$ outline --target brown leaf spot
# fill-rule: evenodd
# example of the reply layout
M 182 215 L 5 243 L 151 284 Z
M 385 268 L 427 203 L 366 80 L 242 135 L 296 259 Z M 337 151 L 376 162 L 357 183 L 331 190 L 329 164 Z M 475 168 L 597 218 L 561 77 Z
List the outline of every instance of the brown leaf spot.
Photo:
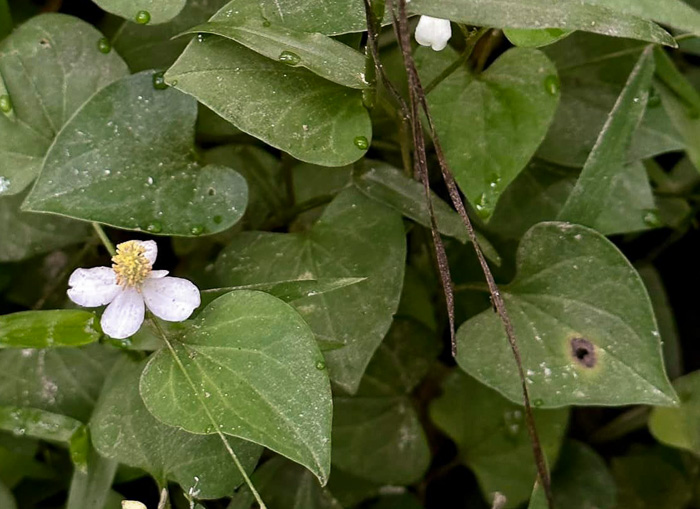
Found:
M 571 339 L 571 354 L 574 360 L 586 368 L 594 368 L 597 362 L 597 358 L 594 344 L 582 337 L 575 337 Z

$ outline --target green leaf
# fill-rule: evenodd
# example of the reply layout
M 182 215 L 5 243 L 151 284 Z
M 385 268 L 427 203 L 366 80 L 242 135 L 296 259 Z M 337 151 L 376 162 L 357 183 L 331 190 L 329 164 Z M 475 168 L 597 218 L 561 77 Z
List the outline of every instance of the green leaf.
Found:
M 136 362 L 125 359 L 116 366 L 108 378 L 90 422 L 93 443 L 98 452 L 104 456 L 133 467 L 141 468 L 153 476 L 161 487 L 165 487 L 167 481 L 177 482 L 184 492 L 201 499 L 228 497 L 242 483 L 243 479 L 220 438 L 215 435 L 195 435 L 178 428 L 167 426 L 154 418 L 144 405 L 139 392 L 139 378 L 147 361 Z M 261 446 L 238 439 L 230 438 L 229 443 L 244 466 L 247 473 L 251 473 L 262 451 Z
M 194 40 L 165 75 L 168 83 L 191 95 L 243 131 L 301 160 L 326 166 L 340 166 L 351 163 L 362 157 L 368 148 L 371 137 L 371 126 L 369 116 L 362 103 L 361 91 L 349 89 L 323 79 L 300 67 L 294 68 L 278 61 L 271 60 L 229 40 L 219 37 L 206 37 L 201 42 Z
M 70 417 L 45 411 L 39 409 L 13 406 L 0 406 L 0 429 L 11 432 L 17 435 L 25 436 L 62 443 L 68 445 L 76 432 L 84 426 L 81 422 Z
M 601 6 L 631 16 L 635 16 L 646 19 L 651 19 L 659 23 L 694 33 L 700 36 L 700 12 L 690 6 L 682 0 L 665 0 L 661 2 L 654 0 L 585 0 L 586 3 Z
M 664 451 L 651 449 L 635 452 L 622 457 L 612 458 L 612 471 L 618 486 L 618 498 L 617 509 L 682 509 L 688 507 L 692 494 L 692 487 L 685 473 L 677 466 L 675 461 L 665 457 Z
M 292 67 L 303 67 L 321 77 L 344 86 L 359 89 L 368 88 L 368 83 L 364 80 L 365 58 L 362 53 L 334 39 L 319 33 L 308 33 L 290 29 L 280 25 L 265 24 L 259 19 L 253 20 L 238 16 L 227 16 L 227 10 L 223 9 L 206 24 L 199 25 L 185 32 L 191 34 L 214 34 L 234 41 L 268 58 L 282 62 Z
M 268 509 L 287 509 L 292 508 L 315 509 L 342 509 L 342 507 L 327 489 L 320 486 L 318 482 L 309 471 L 280 457 L 275 457 L 263 464 L 252 476 L 252 482 L 265 502 Z M 254 499 L 246 485 L 234 495 L 230 504 L 227 509 L 250 509 Z
M 6 509 L 18 509 L 13 495 L 11 491 L 4 484 L 0 483 L 0 506 Z
M 229 166 L 241 174 L 247 180 L 249 202 L 242 222 L 251 228 L 258 228 L 274 214 L 288 205 L 286 190 L 282 184 L 284 180 L 280 161 L 268 152 L 258 147 L 250 145 L 221 145 L 205 152 L 204 159 L 207 164 L 212 164 Z M 227 126 L 232 126 L 226 121 Z
M 460 458 L 474 471 L 484 494 L 488 494 L 497 491 L 506 496 L 508 503 L 505 507 L 511 508 L 528 499 L 537 474 L 522 406 L 513 403 L 459 371 L 453 371 L 443 382 L 442 395 L 433 401 L 429 406 L 431 420 L 456 443 L 459 449 Z M 550 464 L 555 462 L 565 433 L 568 416 L 568 409 L 550 410 L 533 409 L 533 413 L 542 448 Z
M 604 460 L 590 447 L 577 441 L 566 440 L 561 449 L 559 459 L 552 475 L 552 483 L 555 506 L 568 509 L 614 509 L 616 500 L 616 487 L 615 482 Z
M 0 348 L 31 348 L 72 347 L 84 345 L 98 341 L 101 335 L 95 316 L 92 312 L 77 310 L 50 310 L 46 311 L 25 311 L 0 316 Z
M 166 22 L 177 16 L 184 8 L 187 0 L 160 0 L 156 1 L 150 0 L 92 0 L 104 10 L 140 24 L 157 24 Z
M 654 53 L 657 66 L 657 72 L 658 78 L 655 83 L 665 109 L 674 125 L 678 130 L 685 141 L 688 156 L 696 169 L 700 170 L 700 93 L 680 72 L 668 55 L 658 49 Z
M 340 193 L 328 206 L 319 220 L 310 231 L 299 233 L 246 232 L 236 235 L 217 260 L 215 271 L 222 285 L 240 285 L 292 279 L 339 277 L 367 277 L 366 281 L 327 294 L 309 297 L 294 302 L 294 306 L 310 325 L 321 344 L 340 348 L 324 352 L 331 380 L 346 392 L 354 393 L 373 354 L 388 330 L 399 302 L 406 254 L 404 229 L 399 214 L 361 195 L 357 190 L 349 189 Z
M 89 236 L 89 230 L 86 224 L 60 217 L 54 217 L 19 211 L 26 194 L 22 193 L 17 195 L 0 197 L 0 231 L 3 235 L 3 239 L 0 245 L 0 262 L 19 261 L 74 244 L 82 242 Z
M 0 0 L 0 40 L 10 34 L 13 28 L 13 22 L 9 5 L 8 4 L 8 0 Z M 0 484 L 0 491 L 2 490 L 2 486 Z
M 613 244 L 600 234 L 585 227 L 566 223 L 548 222 L 535 225 L 523 237 L 517 255 L 517 273 L 513 281 L 501 290 L 514 327 L 531 397 L 535 405 L 550 407 L 570 405 L 618 405 L 640 403 L 668 406 L 677 404 L 677 398 L 664 372 L 659 335 L 649 299 L 639 275 Z M 501 319 L 489 309 L 465 322 L 458 331 L 458 364 L 467 372 L 513 401 L 521 401 L 522 389 L 511 350 L 506 340 Z
M 502 31 L 513 45 L 521 47 L 540 47 L 552 44 L 570 35 L 572 32 L 569 30 L 555 28 L 541 29 L 527 29 L 507 28 Z
M 88 465 L 87 472 L 84 472 L 79 469 L 75 469 L 72 477 L 66 509 L 104 508 L 107 501 L 110 495 L 112 483 L 117 469 L 118 463 L 114 460 L 103 458 L 91 448 L 88 460 Z
M 330 386 L 320 353 L 308 326 L 295 310 L 278 299 L 262 292 L 235 291 L 218 298 L 177 336 L 170 339 L 168 348 L 155 352 L 141 375 L 140 392 L 146 407 L 159 421 L 199 434 L 224 433 L 263 445 L 307 467 L 325 484 L 330 468 L 330 433 L 332 410 Z
M 189 40 L 175 37 L 195 25 L 206 22 L 211 16 L 225 4 L 227 0 L 200 0 L 187 2 L 181 12 L 169 22 L 156 25 L 141 25 L 115 17 L 108 21 L 108 27 L 104 31 L 109 35 L 113 47 L 129 66 L 133 73 L 149 69 L 163 69 L 169 67 L 186 47 Z
M 16 194 L 26 188 L 39 173 L 44 156 L 57 134 L 78 108 L 98 90 L 128 73 L 127 67 L 116 53 L 103 54 L 97 47 L 102 35 L 94 27 L 77 18 L 60 14 L 42 14 L 24 23 L 0 44 L 0 95 L 8 94 L 13 108 L 10 115 L 0 114 L 0 194 Z
M 661 442 L 670 446 L 691 451 L 700 455 L 700 371 L 695 371 L 675 380 L 673 385 L 680 398 L 681 403 L 678 408 L 654 408 L 649 421 L 649 428 L 653 435 Z
M 583 166 L 628 78 L 646 45 L 630 40 L 618 39 L 583 33 L 575 33 L 566 39 L 545 49 L 546 54 L 556 63 L 561 81 L 562 94 L 560 104 L 547 136 L 537 152 L 539 156 L 561 165 L 579 167 Z M 666 152 L 682 149 L 685 144 L 658 100 L 650 101 L 643 120 L 634 133 L 626 162 L 634 162 Z
M 153 234 L 191 236 L 222 231 L 236 223 L 242 217 L 247 201 L 247 187 L 243 178 L 232 169 L 216 166 L 201 166 L 193 160 L 194 126 L 196 118 L 196 101 L 173 89 L 158 89 L 153 85 L 153 72 L 143 72 L 113 83 L 94 96 L 70 121 L 61 132 L 47 155 L 41 175 L 24 205 L 25 209 L 54 213 L 91 221 L 95 221 L 126 229 L 147 231 Z
M 376 352 L 369 365 L 356 395 L 352 397 L 338 396 L 334 398 L 333 446 L 332 459 L 333 465 L 352 475 L 381 484 L 405 485 L 417 482 L 428 468 L 430 461 L 430 451 L 420 420 L 408 396 L 425 375 L 439 353 L 440 347 L 433 332 L 416 322 L 407 320 L 397 320 Z
M 613 190 L 616 185 L 617 177 L 625 163 L 627 151 L 634 131 L 641 121 L 646 107 L 651 80 L 654 70 L 652 47 L 648 47 L 642 54 L 600 133 L 597 141 L 590 154 L 575 186 L 558 216 L 560 220 L 574 222 L 594 228 L 605 234 L 618 233 L 600 218 L 615 206 Z M 646 178 L 646 173 L 642 165 L 636 164 L 637 171 Z M 636 220 L 644 226 L 643 217 L 637 217 Z M 653 204 L 650 189 L 647 200 Z
M 526 165 L 543 139 L 555 113 L 559 98 L 557 70 L 544 54 L 534 49 L 514 48 L 501 55 L 483 74 L 475 75 L 463 66 L 441 82 L 428 96 L 428 103 L 449 164 L 460 187 L 482 218 L 488 218 L 492 213 L 500 195 Z M 437 54 L 428 48 L 418 48 L 415 58 L 423 80 L 427 84 L 456 59 L 457 53 L 449 48 Z M 502 148 L 507 144 L 508 150 Z
M 0 404 L 35 408 L 75 418 L 86 423 L 101 390 L 105 376 L 116 357 L 117 351 L 101 345 L 94 344 L 80 348 L 44 349 L 40 350 L 26 349 L 12 349 L 0 351 Z
M 423 507 L 413 494 L 406 493 L 401 494 L 392 494 L 381 496 L 377 502 L 369 506 L 369 509 L 422 509 Z
M 411 0 L 410 10 L 415 13 L 429 15 L 471 25 L 501 28 L 521 28 L 530 29 L 555 28 L 586 31 L 617 37 L 624 37 L 675 46 L 673 38 L 665 31 L 650 21 L 616 10 L 614 5 L 594 5 L 594 3 L 614 2 L 617 0 L 608 0 L 577 2 L 553 2 L 549 0 L 492 0 L 485 2 L 478 0 Z M 674 3 L 681 3 L 680 0 L 668 0 Z

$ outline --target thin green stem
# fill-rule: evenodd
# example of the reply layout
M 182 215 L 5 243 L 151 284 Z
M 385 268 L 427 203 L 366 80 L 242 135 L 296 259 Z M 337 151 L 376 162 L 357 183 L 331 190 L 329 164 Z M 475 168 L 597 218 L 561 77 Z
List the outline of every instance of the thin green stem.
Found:
M 150 320 L 168 348 L 173 358 L 194 392 L 206 414 L 217 433 L 242 476 L 246 484 L 251 491 L 261 509 L 267 509 L 267 508 L 246 472 L 237 456 L 231 447 L 226 437 L 221 430 L 206 404 L 197 390 L 193 381 L 189 375 L 168 338 L 157 319 L 150 316 Z
M 425 94 L 428 94 L 438 85 L 464 64 L 470 57 L 479 40 L 490 30 L 488 27 L 483 27 L 476 30 L 469 35 L 466 40 L 466 45 L 465 49 L 460 56 L 425 87 Z
M 680 35 L 676 37 L 675 38 L 676 41 L 680 41 L 689 39 L 698 38 L 700 37 L 699 35 L 692 33 L 686 33 Z
M 454 287 L 454 292 L 471 291 L 475 291 L 487 293 L 490 291 L 488 286 L 486 283 L 478 282 L 468 283 L 456 285 Z
M 103 229 L 102 226 L 95 222 L 93 222 L 92 225 L 100 240 L 111 256 L 114 256 L 116 253 L 115 247 L 106 234 Z

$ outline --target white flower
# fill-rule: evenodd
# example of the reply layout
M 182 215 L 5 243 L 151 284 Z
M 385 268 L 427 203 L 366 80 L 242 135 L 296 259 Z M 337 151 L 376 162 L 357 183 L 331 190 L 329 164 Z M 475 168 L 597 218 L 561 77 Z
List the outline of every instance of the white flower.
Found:
M 128 500 L 123 500 L 121 503 L 122 509 L 147 509 L 146 505 L 138 501 Z
M 444 49 L 451 36 L 451 28 L 450 21 L 448 20 L 422 15 L 415 30 L 415 38 L 418 43 L 423 46 L 431 46 L 433 50 L 440 51 Z
M 144 322 L 145 306 L 155 315 L 163 320 L 175 322 L 186 320 L 201 303 L 199 289 L 188 280 L 167 276 L 168 270 L 151 270 L 157 256 L 157 244 L 153 241 L 129 241 L 117 245 L 117 253 L 112 259 L 112 267 L 97 267 L 89 269 L 76 269 L 71 275 L 68 283 L 70 287 L 67 292 L 70 299 L 78 305 L 86 307 L 96 307 L 109 304 L 101 318 L 101 329 L 111 337 L 121 339 L 129 337 L 136 333 Z

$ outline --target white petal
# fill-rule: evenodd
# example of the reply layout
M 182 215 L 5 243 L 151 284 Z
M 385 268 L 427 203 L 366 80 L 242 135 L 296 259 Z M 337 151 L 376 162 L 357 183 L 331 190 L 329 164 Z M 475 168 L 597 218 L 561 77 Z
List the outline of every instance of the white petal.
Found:
M 142 503 L 138 501 L 128 500 L 124 500 L 121 502 L 122 508 L 123 509 L 147 509 L 147 506 Z
M 146 241 L 133 241 L 145 249 L 144 255 L 151 265 L 152 267 L 157 259 L 158 250 L 156 242 L 151 240 Z
M 434 51 L 441 51 L 446 47 L 447 43 L 451 37 L 451 28 L 450 21 L 423 15 L 420 19 L 415 32 L 415 38 L 418 43 L 423 46 L 431 46 Z
M 165 270 L 153 270 L 149 273 L 148 278 L 150 278 L 157 279 L 165 277 L 169 274 L 169 271 Z
M 95 307 L 104 305 L 110 303 L 120 291 L 120 287 L 116 284 L 116 275 L 112 269 L 108 267 L 96 267 L 89 269 L 76 269 L 71 275 L 68 282 L 70 287 L 67 292 L 70 299 L 75 303 L 81 306 L 88 307 Z
M 144 320 L 145 309 L 142 295 L 134 288 L 125 288 L 109 305 L 102 316 L 101 321 L 101 325 L 104 332 L 110 337 L 120 339 L 128 338 L 137 332 Z
M 147 279 L 142 286 L 142 293 L 148 309 L 161 319 L 174 322 L 186 320 L 201 303 L 199 290 L 193 283 L 185 279 L 172 277 L 166 277 L 158 279 Z

